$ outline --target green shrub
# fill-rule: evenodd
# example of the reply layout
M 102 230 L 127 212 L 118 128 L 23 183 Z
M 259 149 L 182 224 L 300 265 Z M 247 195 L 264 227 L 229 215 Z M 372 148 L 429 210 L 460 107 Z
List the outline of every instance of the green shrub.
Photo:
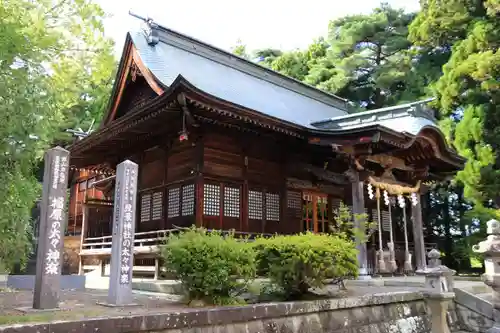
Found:
M 170 235 L 166 240 L 165 246 L 161 250 L 167 270 L 172 271 L 181 282 L 189 301 L 202 301 L 206 303 L 218 305 L 227 305 L 239 303 L 238 296 L 245 290 L 249 282 L 255 278 L 256 268 L 255 251 L 248 243 L 237 241 L 232 234 L 222 235 L 217 232 L 208 232 L 204 229 L 196 229 L 192 228 L 177 235 Z
M 336 236 L 321 234 L 306 233 L 297 235 L 283 236 L 276 236 L 266 239 L 261 238 L 255 241 L 254 246 L 257 252 L 258 270 L 265 275 L 275 284 L 282 289 L 287 299 L 293 299 L 302 297 L 312 288 L 324 288 L 325 280 L 350 276 L 357 276 L 358 271 L 357 256 L 357 251 L 353 242 Z
M 356 214 L 352 213 L 350 208 L 342 202 L 340 202 L 340 206 L 334 210 L 334 218 L 329 221 L 329 232 L 332 234 L 344 239 L 356 241 L 356 240 L 362 243 L 366 243 L 377 227 L 377 223 L 368 220 L 368 216 L 366 213 L 360 214 Z M 355 221 L 356 219 L 359 227 L 355 227 Z

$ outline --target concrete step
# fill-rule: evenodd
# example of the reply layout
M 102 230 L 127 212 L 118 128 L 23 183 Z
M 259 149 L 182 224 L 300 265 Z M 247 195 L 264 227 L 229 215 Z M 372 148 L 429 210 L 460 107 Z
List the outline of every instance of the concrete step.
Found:
M 182 295 L 183 291 L 181 283 L 179 281 L 171 280 L 153 280 L 151 281 L 143 280 L 141 281 L 132 281 L 132 287 L 134 290 L 138 290 L 147 292 L 160 293 L 175 295 Z

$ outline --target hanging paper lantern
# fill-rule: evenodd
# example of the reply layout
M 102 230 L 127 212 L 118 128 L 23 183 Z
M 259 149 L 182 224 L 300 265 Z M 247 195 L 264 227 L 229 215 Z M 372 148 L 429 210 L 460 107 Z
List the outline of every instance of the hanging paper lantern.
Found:
M 416 193 L 412 192 L 414 193 L 411 193 L 411 201 L 413 206 L 416 206 L 418 203 L 418 199 Z
M 403 196 L 404 195 L 399 194 L 397 197 L 399 207 L 401 208 L 405 208 L 406 205 L 405 200 Z
M 386 206 L 389 206 L 390 202 L 389 196 L 387 191 L 385 189 L 383 194 L 384 198 L 384 202 Z
M 374 197 L 373 188 L 371 184 L 368 184 L 367 187 L 368 195 L 370 199 L 373 199 Z

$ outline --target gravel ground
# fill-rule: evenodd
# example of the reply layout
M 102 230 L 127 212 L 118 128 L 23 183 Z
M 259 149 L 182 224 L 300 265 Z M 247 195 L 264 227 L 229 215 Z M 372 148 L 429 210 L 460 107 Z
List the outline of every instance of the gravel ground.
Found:
M 139 314 L 157 312 L 178 311 L 186 308 L 186 306 L 161 295 L 143 295 L 134 293 L 134 302 L 139 306 L 127 307 L 108 307 L 97 304 L 99 302 L 105 302 L 107 297 L 107 292 L 102 290 L 88 290 L 84 292 L 80 291 L 62 291 L 60 295 L 60 310 L 54 311 L 22 311 L 32 307 L 33 297 L 33 291 L 6 291 L 0 292 L 0 325 L 9 323 L 33 321 L 32 322 L 71 319 L 77 319 L 99 317 L 108 317 Z

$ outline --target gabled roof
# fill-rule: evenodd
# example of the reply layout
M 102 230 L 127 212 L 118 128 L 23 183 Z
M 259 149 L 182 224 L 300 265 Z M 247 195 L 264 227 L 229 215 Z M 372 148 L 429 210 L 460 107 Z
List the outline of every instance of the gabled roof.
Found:
M 422 128 L 430 126 L 437 128 L 436 120 L 432 114 L 432 111 L 426 108 L 426 104 L 434 99 L 433 98 L 425 100 L 368 111 L 332 118 L 320 121 L 314 122 L 311 125 L 319 129 L 328 130 L 332 131 L 367 127 L 373 125 L 381 125 L 398 132 L 416 135 L 420 132 Z
M 347 115 L 347 101 L 337 96 L 327 93 L 249 61 L 164 27 L 155 24 L 151 26 L 158 35 L 158 43 L 151 43 L 143 32 L 133 32 L 129 34 L 135 48 L 144 64 L 158 81 L 165 86 L 170 86 L 175 80 L 180 75 L 197 88 L 227 101 L 295 124 L 310 128 L 312 122 L 321 119 Z

